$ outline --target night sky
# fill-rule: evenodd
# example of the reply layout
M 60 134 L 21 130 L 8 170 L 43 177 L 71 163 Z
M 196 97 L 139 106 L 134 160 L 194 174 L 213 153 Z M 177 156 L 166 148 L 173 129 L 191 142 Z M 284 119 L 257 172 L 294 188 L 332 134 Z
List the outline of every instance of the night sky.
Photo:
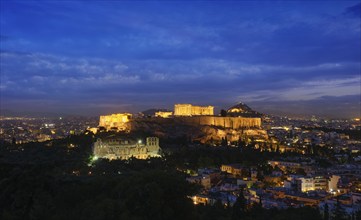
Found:
M 361 8 L 360 1 L 260 1 L 256 2 L 238 1 L 201 1 L 197 2 L 163 1 L 146 2 L 118 1 L 13 1 L 1 0 L 1 110 L 51 112 L 66 114 L 94 115 L 127 111 L 135 112 L 152 108 L 172 108 L 175 103 L 188 103 L 200 105 L 215 105 L 217 110 L 228 107 L 242 101 L 260 112 L 293 115 L 301 114 L 348 118 L 360 116 L 360 30 Z

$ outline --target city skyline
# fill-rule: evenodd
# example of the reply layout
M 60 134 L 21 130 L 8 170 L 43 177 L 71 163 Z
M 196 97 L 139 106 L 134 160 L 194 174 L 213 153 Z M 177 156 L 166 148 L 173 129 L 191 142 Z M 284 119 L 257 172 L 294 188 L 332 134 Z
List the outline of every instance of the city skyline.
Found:
M 360 1 L 274 2 L 161 2 L 120 2 L 116 1 L 94 2 L 69 1 L 65 2 L 47 1 L 1 1 L 1 74 L 0 95 L 1 109 L 17 111 L 50 112 L 67 114 L 92 115 L 115 112 L 135 112 L 152 108 L 172 108 L 175 103 L 189 103 L 197 105 L 214 105 L 217 110 L 229 107 L 238 102 L 244 102 L 259 112 L 281 114 L 312 115 L 347 118 L 360 117 L 360 17 Z

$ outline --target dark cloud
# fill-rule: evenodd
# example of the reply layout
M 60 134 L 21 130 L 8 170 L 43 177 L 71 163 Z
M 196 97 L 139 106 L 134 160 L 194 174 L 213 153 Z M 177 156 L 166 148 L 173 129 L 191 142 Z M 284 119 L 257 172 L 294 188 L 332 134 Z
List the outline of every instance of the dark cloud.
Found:
M 361 18 L 361 3 L 359 3 L 353 6 L 349 7 L 346 8 L 343 14 L 346 15 L 355 16 L 353 17 Z
M 2 66 L 2 101 L 11 106 L 15 100 L 22 103 L 38 103 L 37 107 L 62 106 L 71 106 L 75 108 L 89 105 L 89 103 L 100 103 L 98 108 L 92 105 L 92 109 L 105 109 L 124 104 L 138 110 L 141 106 L 148 108 L 156 106 L 170 108 L 177 102 L 191 102 L 197 104 L 212 104 L 222 108 L 236 101 L 253 100 L 261 100 L 265 103 L 292 98 L 296 100 L 309 99 L 317 99 L 327 94 L 328 90 L 340 89 L 350 93 L 356 93 L 355 86 L 359 85 L 357 77 L 358 65 L 354 63 L 321 64 L 313 66 L 287 66 L 253 65 L 224 60 L 209 59 L 191 60 L 142 60 L 115 60 L 60 57 L 44 54 L 28 54 L 4 52 L 1 54 Z M 324 76 L 332 77 L 333 81 L 323 82 Z M 295 94 L 285 97 L 281 95 L 291 91 Z M 325 88 L 326 92 L 318 89 L 318 87 Z M 47 99 L 53 103 L 49 105 Z M 11 74 L 17 70 L 17 74 Z
M 17 36 L 8 40 L 1 40 L 1 102 L 9 108 L 17 108 L 22 105 L 28 108 L 45 108 L 62 111 L 82 111 L 87 108 L 94 112 L 101 112 L 119 109 L 136 111 L 152 107 L 170 108 L 176 102 L 190 102 L 196 104 L 213 104 L 222 109 L 237 101 L 258 102 L 288 102 L 297 101 L 310 103 L 324 96 L 343 96 L 359 94 L 360 54 L 360 20 L 341 15 L 339 9 L 348 7 L 350 2 L 319 2 L 311 3 L 283 2 L 276 5 L 265 2 L 239 2 L 235 3 L 199 2 L 189 4 L 146 2 L 95 2 L 87 3 L 74 1 L 62 2 L 26 2 L 8 1 L 1 8 L 1 30 L 8 36 Z
M 7 41 L 11 39 L 11 37 L 9 36 L 4 35 L 0 35 L 0 41 Z
M 336 118 L 345 118 L 360 117 L 361 99 L 361 95 L 349 95 L 347 96 L 324 96 L 313 100 L 303 101 L 279 101 L 275 100 L 271 101 L 254 102 L 250 102 L 249 105 L 255 109 L 261 112 L 271 113 L 280 115 L 297 116 L 310 116 L 314 115 L 323 117 Z

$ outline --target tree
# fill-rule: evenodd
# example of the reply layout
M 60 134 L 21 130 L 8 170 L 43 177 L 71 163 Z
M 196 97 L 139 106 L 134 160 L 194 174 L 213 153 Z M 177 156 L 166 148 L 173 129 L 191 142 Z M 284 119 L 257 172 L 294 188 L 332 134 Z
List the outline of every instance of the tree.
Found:
M 324 206 L 324 216 L 323 214 L 324 220 L 329 220 L 329 208 L 327 202 Z
M 248 212 L 248 219 L 257 220 L 266 219 L 270 219 L 269 216 L 266 216 L 265 213 L 266 210 L 262 208 L 262 199 L 260 196 L 259 201 L 259 203 L 254 203 L 251 208 Z
M 247 209 L 247 202 L 243 194 L 243 190 L 242 190 L 236 201 L 233 206 L 232 214 L 232 218 L 233 220 L 243 218 L 241 217 L 245 217 Z
M 220 114 L 222 117 L 226 117 L 227 115 L 227 111 L 223 109 L 221 109 Z
M 354 220 L 355 219 L 361 219 L 361 210 L 357 210 L 359 211 L 356 211 L 355 216 Z
M 228 142 L 227 137 L 223 138 L 222 136 L 221 145 L 223 146 L 227 146 L 228 144 Z
M 336 220 L 342 220 L 346 219 L 346 213 L 339 200 L 339 197 L 337 197 L 337 200 L 335 206 L 333 210 L 333 218 L 331 219 Z
M 276 151 L 275 151 L 278 155 L 280 152 L 280 148 L 279 144 L 277 144 Z

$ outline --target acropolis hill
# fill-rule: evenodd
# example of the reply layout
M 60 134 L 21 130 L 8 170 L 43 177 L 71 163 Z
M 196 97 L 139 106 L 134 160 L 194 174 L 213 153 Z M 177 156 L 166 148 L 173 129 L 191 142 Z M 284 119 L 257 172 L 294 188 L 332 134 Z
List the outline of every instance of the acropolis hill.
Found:
M 107 130 L 114 129 L 121 131 L 144 131 L 152 133 L 156 136 L 165 136 L 170 137 L 185 136 L 205 142 L 211 140 L 220 140 L 225 137 L 229 140 L 238 140 L 242 135 L 255 136 L 266 136 L 266 134 L 261 128 L 261 117 L 249 117 L 213 116 L 213 106 L 193 106 L 189 104 L 175 104 L 175 113 L 173 117 L 163 118 L 158 112 L 157 116 L 149 117 L 135 117 L 133 119 L 129 113 L 108 115 L 109 116 L 101 116 L 101 118 L 99 126 L 105 127 Z
M 129 131 L 144 131 L 149 132 L 159 137 L 166 137 L 170 138 L 187 137 L 193 140 L 197 140 L 203 143 L 206 143 L 213 140 L 216 141 L 221 141 L 222 139 L 226 139 L 230 141 L 236 141 L 245 136 L 264 139 L 268 137 L 265 131 L 261 129 L 261 118 L 244 118 L 228 117 L 206 116 L 195 116 L 193 117 L 158 118 L 137 118 L 130 120 L 127 124 Z

